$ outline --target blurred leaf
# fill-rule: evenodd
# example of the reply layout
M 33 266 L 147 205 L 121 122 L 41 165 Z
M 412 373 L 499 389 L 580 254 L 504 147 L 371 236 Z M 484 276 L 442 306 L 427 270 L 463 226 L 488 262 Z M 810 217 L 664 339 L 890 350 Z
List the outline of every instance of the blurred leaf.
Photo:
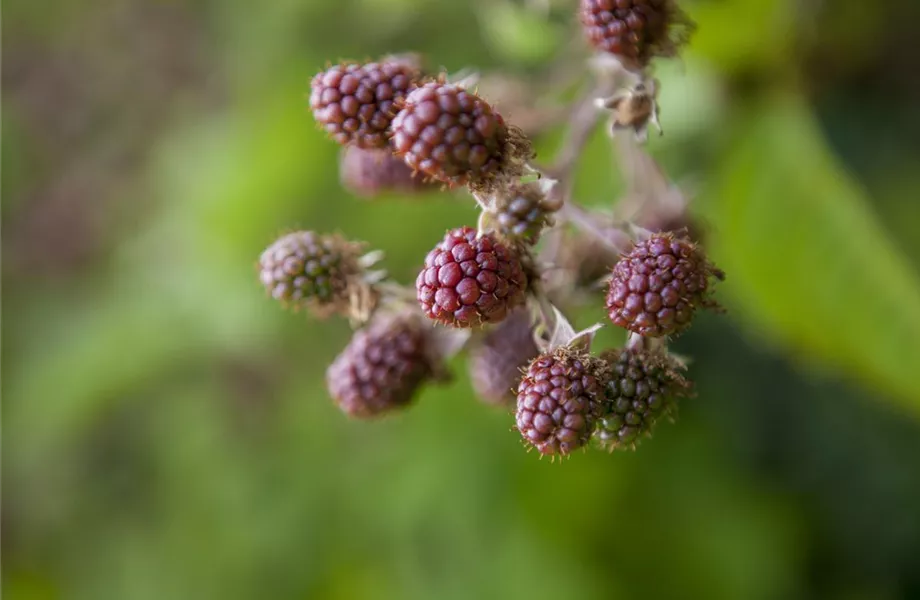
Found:
M 712 214 L 719 230 L 713 241 L 716 259 L 729 275 L 726 289 L 735 296 L 749 318 L 770 338 L 775 338 L 824 362 L 872 383 L 909 403 L 914 410 L 920 410 L 920 387 L 915 372 L 920 360 L 920 284 L 869 209 L 862 192 L 830 155 L 806 107 L 795 99 L 783 98 L 747 116 L 723 163 Z

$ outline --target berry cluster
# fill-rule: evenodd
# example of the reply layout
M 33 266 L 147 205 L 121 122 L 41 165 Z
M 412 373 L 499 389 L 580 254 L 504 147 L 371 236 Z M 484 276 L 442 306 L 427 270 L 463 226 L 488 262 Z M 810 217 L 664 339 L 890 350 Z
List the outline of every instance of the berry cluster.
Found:
M 712 282 L 724 277 L 683 229 L 671 232 L 657 224 L 688 221 L 684 202 L 660 202 L 667 212 L 643 206 L 640 221 L 629 223 L 580 208 L 571 197 L 572 177 L 581 142 L 561 151 L 557 164 L 538 167 L 527 136 L 461 80 L 423 74 L 417 57 L 403 55 L 363 64 L 336 64 L 312 78 L 310 104 L 315 119 L 342 148 L 340 182 L 356 195 L 372 197 L 384 192 L 408 194 L 436 182 L 449 189 L 465 186 L 481 210 L 478 226 L 451 228 L 422 261 L 414 292 L 370 269 L 380 253 L 363 253 L 363 244 L 307 230 L 284 235 L 265 250 L 259 264 L 261 279 L 269 294 L 287 306 L 309 308 L 315 315 L 346 315 L 356 329 L 352 340 L 326 371 L 327 388 L 341 411 L 354 418 L 375 418 L 408 406 L 426 382 L 445 381 L 444 360 L 468 346 L 470 377 L 477 394 L 489 404 L 515 407 L 515 424 L 525 443 L 543 455 L 564 456 L 593 442 L 608 450 L 631 448 L 664 417 L 674 417 L 678 400 L 691 394 L 692 386 L 682 375 L 683 365 L 667 352 L 668 339 L 687 330 L 698 308 L 713 307 Z M 653 57 L 673 54 L 677 47 L 676 31 L 689 23 L 671 0 L 582 0 L 579 13 L 587 40 L 609 61 L 593 61 L 612 71 L 598 74 L 598 81 L 620 82 L 586 104 L 610 110 L 611 136 L 628 127 L 644 142 L 647 124 L 657 125 L 656 83 L 645 72 Z M 611 322 L 629 331 L 626 347 L 591 353 L 594 328 L 577 333 L 560 310 L 588 298 L 598 281 L 606 286 L 606 308 Z M 586 140 L 597 122 L 577 115 L 573 110 L 571 140 Z M 649 156 L 650 176 L 660 178 L 649 188 L 673 190 Z

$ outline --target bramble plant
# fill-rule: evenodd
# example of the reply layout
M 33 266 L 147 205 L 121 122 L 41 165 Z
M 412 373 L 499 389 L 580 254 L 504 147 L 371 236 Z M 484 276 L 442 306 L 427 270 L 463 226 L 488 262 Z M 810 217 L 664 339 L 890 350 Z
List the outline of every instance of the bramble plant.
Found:
M 357 332 L 326 372 L 329 392 L 347 416 L 373 418 L 408 406 L 425 382 L 447 381 L 445 359 L 468 347 L 473 388 L 488 404 L 515 406 L 515 425 L 526 443 L 543 455 L 564 456 L 591 443 L 608 450 L 631 448 L 663 418 L 674 417 L 679 399 L 693 394 L 682 361 L 668 352 L 668 340 L 688 329 L 697 309 L 718 307 L 711 298 L 713 280 L 725 277 L 691 238 L 685 198 L 641 147 L 650 125 L 660 130 L 656 97 L 660 84 L 649 75 L 654 58 L 674 56 L 693 30 L 692 23 L 672 0 L 581 0 L 578 14 L 586 40 L 597 53 L 586 60 L 595 83 L 570 107 L 566 140 L 552 165 L 538 164 L 526 132 L 505 119 L 475 88 L 478 76 L 426 75 L 416 55 L 393 55 L 372 63 L 334 65 L 313 77 L 309 102 L 316 122 L 342 147 L 341 183 L 357 194 L 370 197 L 387 190 L 407 194 L 439 184 L 445 189 L 466 189 L 481 210 L 477 226 L 451 229 L 424 260 L 413 292 L 371 269 L 380 253 L 363 253 L 364 244 L 306 230 L 286 234 L 262 253 L 260 278 L 273 297 L 292 308 L 306 307 L 319 318 L 335 314 L 348 317 Z M 627 178 L 655 191 L 607 213 L 583 208 L 572 197 L 573 175 L 585 144 L 605 113 Z M 611 322 L 629 331 L 625 347 L 592 352 L 593 335 L 600 325 L 576 333 L 560 309 L 588 299 L 598 303 L 597 283 L 606 286 L 606 308 Z

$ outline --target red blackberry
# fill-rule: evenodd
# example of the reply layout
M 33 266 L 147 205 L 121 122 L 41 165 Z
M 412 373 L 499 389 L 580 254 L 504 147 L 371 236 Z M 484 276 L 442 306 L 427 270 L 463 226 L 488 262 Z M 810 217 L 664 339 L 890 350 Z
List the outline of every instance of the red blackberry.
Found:
M 399 104 L 416 85 L 420 73 L 413 66 L 403 61 L 377 63 L 336 65 L 316 75 L 311 82 L 310 106 L 318 123 L 323 126 L 333 140 L 341 144 L 354 144 L 362 148 L 385 148 L 388 144 L 388 130 Z
M 475 94 L 457 85 L 433 80 L 410 92 L 392 125 L 392 146 L 410 167 L 444 183 L 488 189 L 497 182 L 509 181 L 522 175 L 524 163 L 533 156 L 530 144 L 518 129 L 506 124 L 502 117 L 487 103 Z
M 541 232 L 544 228 L 553 224 L 552 213 L 560 208 L 559 204 L 550 200 L 537 183 L 513 184 L 507 192 L 496 196 L 491 212 L 494 216 L 496 229 L 502 236 L 514 241 L 518 240 L 533 244 L 537 242 Z
M 656 233 L 647 240 L 637 243 L 629 253 L 621 258 L 614 267 L 606 300 L 609 317 L 615 324 L 646 337 L 658 337 L 679 333 L 689 325 L 697 307 L 714 305 L 708 298 L 710 276 L 724 279 L 724 274 L 709 263 L 702 251 L 688 239 L 676 237 L 670 233 Z
M 672 0 L 581 0 L 580 17 L 586 38 L 597 49 L 617 56 L 625 66 L 631 69 L 642 69 L 653 56 L 672 56 L 680 44 L 686 41 L 693 25 Z
M 429 357 L 425 333 L 418 320 L 410 317 L 390 317 L 373 322 L 365 328 L 357 331 L 347 346 L 326 371 L 327 387 L 334 400 L 345 413 L 355 418 L 370 418 L 409 404 L 420 385 L 434 373 Z
M 364 149 L 353 146 L 348 146 L 343 149 L 340 162 L 340 179 L 343 186 L 356 195 L 369 198 L 387 192 L 413 193 L 429 187 L 420 177 L 416 177 L 404 161 L 393 155 L 390 150 Z
M 502 322 L 489 331 L 477 345 L 471 350 L 468 361 L 470 378 L 474 389 L 480 398 L 491 404 L 503 405 L 514 401 L 516 389 L 522 377 L 522 370 L 540 353 L 534 342 L 530 316 L 526 310 L 516 310 Z
M 603 377 L 599 361 L 589 355 L 580 353 L 568 348 L 560 348 L 553 352 L 539 356 L 531 362 L 523 376 L 517 392 L 516 426 L 526 441 L 533 445 L 542 455 L 566 455 L 588 442 L 594 429 L 603 395 Z
M 609 450 L 634 448 L 641 435 L 649 434 L 661 417 L 666 416 L 673 418 L 676 414 L 678 398 L 688 396 L 692 386 L 679 373 L 680 366 L 665 356 L 653 355 L 641 350 L 622 349 L 612 351 L 603 356 L 609 363 L 612 373 L 606 386 L 601 416 L 594 435 L 601 445 Z
M 359 260 L 361 245 L 346 240 L 336 235 L 323 235 L 310 231 L 298 231 L 282 236 L 262 253 L 259 264 L 261 281 L 274 298 L 295 308 L 308 307 L 321 316 L 337 312 L 347 312 L 350 305 L 350 297 L 363 272 Z
M 527 287 L 527 279 L 522 262 L 516 253 L 489 232 L 477 237 L 477 231 L 468 226 L 448 231 L 444 239 L 426 256 L 425 265 L 416 280 L 417 298 L 428 317 L 443 324 L 455 327 L 473 327 L 486 323 L 501 322 L 513 308 L 523 304 Z

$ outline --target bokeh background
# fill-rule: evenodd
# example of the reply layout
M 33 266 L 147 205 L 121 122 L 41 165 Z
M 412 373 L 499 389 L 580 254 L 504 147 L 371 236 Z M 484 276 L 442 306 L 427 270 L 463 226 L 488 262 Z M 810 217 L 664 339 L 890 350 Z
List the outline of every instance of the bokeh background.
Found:
M 336 147 L 315 129 L 304 100 L 310 77 L 328 61 L 416 49 L 450 71 L 471 67 L 540 77 L 557 56 L 582 52 L 572 16 L 575 1 L 552 2 L 549 16 L 509 0 L 447 1 L 425 0 L 93 0 L 84 2 L 9 0 L 3 6 L 3 592 L 8 599 L 352 598 L 467 598 L 884 599 L 920 597 L 920 116 L 920 58 L 916 38 L 918 3 L 853 0 L 687 0 L 683 5 L 700 26 L 682 60 L 661 63 L 663 137 L 651 140 L 650 149 L 675 179 L 693 184 L 693 210 L 709 224 L 708 248 L 729 277 L 718 293 L 729 315 L 705 315 L 674 347 L 690 357 L 699 396 L 683 403 L 679 424 L 664 426 L 634 454 L 585 453 L 556 465 L 524 452 L 508 414 L 476 402 L 459 357 L 453 386 L 427 389 L 412 410 L 378 423 L 350 422 L 328 401 L 322 371 L 348 339 L 348 325 L 285 312 L 264 296 L 253 269 L 260 250 L 287 227 L 339 230 L 387 251 L 386 268 L 405 283 L 447 227 L 476 222 L 472 204 L 444 194 L 363 202 L 340 189 Z M 584 202 L 610 207 L 622 191 L 608 143 L 599 133 L 582 161 L 577 193 Z M 554 130 L 539 139 L 540 154 L 550 157 L 561 136 Z M 604 316 L 599 307 L 574 316 L 582 327 Z M 608 326 L 598 343 L 616 344 L 622 336 Z

